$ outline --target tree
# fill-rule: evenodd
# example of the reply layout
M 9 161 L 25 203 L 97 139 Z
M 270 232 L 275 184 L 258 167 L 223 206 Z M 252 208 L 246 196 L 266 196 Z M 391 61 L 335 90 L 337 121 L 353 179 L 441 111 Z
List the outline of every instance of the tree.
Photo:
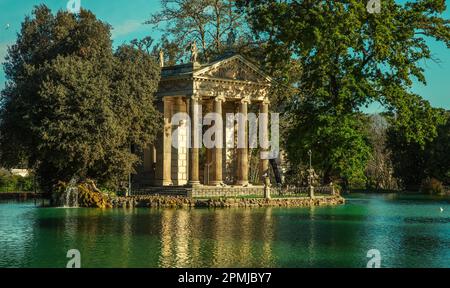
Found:
M 446 111 L 444 123 L 438 126 L 437 133 L 437 137 L 430 143 L 430 147 L 426 150 L 428 153 L 428 158 L 427 167 L 426 171 L 429 177 L 435 178 L 441 181 L 446 185 L 450 185 L 450 111 Z
M 365 179 L 364 171 L 371 152 L 369 140 L 364 131 L 365 120 L 363 115 L 344 115 L 341 117 L 335 117 L 328 115 L 323 115 L 316 117 L 310 117 L 310 115 L 302 114 L 303 115 L 293 120 L 296 124 L 291 127 L 287 132 L 286 146 L 290 162 L 293 168 L 304 166 L 309 158 L 308 151 L 312 150 L 312 163 L 314 168 L 319 169 L 325 182 L 335 181 L 336 182 L 341 181 L 344 189 L 350 188 L 350 184 L 359 184 L 364 183 Z
M 0 147 L 2 164 L 10 167 L 25 159 L 29 166 L 35 168 L 42 186 L 49 188 L 59 180 L 67 181 L 75 176 L 94 179 L 105 185 L 115 186 L 130 173 L 134 171 L 133 167 L 138 161 L 138 156 L 130 151 L 131 144 L 141 149 L 153 141 L 159 125 L 159 114 L 153 104 L 153 96 L 159 81 L 159 67 L 154 59 L 144 50 L 131 46 L 122 46 L 113 54 L 109 25 L 100 21 L 89 11 L 81 10 L 78 16 L 60 11 L 54 16 L 46 6 L 42 5 L 34 9 L 32 18 L 26 16 L 16 42 L 9 50 L 5 65 L 7 80 L 6 86 L 2 93 L 2 103 L 0 113 Z
M 393 175 L 394 172 L 392 162 L 393 153 L 387 146 L 387 131 L 389 127 L 389 124 L 385 117 L 381 114 L 372 114 L 368 119 L 368 125 L 366 133 L 367 133 L 372 149 L 371 157 L 370 158 L 365 169 L 365 174 L 367 179 L 366 187 L 369 189 L 384 189 L 393 190 L 398 189 L 397 179 Z
M 236 0 L 161 0 L 162 10 L 152 15 L 146 23 L 157 27 L 164 24 L 164 27 L 159 29 L 165 32 L 160 44 L 165 51 L 169 51 L 170 59 L 170 64 L 174 64 L 173 57 L 177 60 L 186 58 L 188 49 L 190 44 L 195 41 L 199 47 L 200 56 L 202 61 L 209 61 L 213 57 L 223 53 L 227 48 L 227 39 L 230 32 L 234 33 L 237 40 L 233 47 L 237 50 L 243 49 L 251 44 L 253 40 L 251 33 L 246 24 L 245 14 L 239 12 L 235 5 Z
M 392 155 L 395 176 L 400 179 L 403 188 L 410 190 L 416 190 L 426 178 L 434 178 L 448 185 L 450 181 L 450 113 L 436 109 L 436 113 L 439 113 L 441 117 L 437 129 L 437 137 L 421 145 L 418 143 L 409 141 L 408 135 L 403 128 L 393 117 L 388 118 L 392 124 L 387 131 L 387 144 L 390 150 L 395 151 Z
M 292 59 L 302 68 L 293 73 L 282 73 L 287 82 L 299 91 L 293 94 L 288 109 L 292 133 L 302 132 L 303 134 L 291 134 L 293 138 L 300 136 L 320 135 L 321 131 L 336 131 L 332 125 L 339 125 L 347 131 L 342 141 L 334 141 L 332 146 L 315 152 L 318 159 L 331 159 L 334 150 L 347 152 L 351 157 L 336 158 L 330 162 L 332 171 L 337 171 L 339 177 L 347 179 L 348 173 L 341 174 L 343 161 L 360 172 L 365 163 L 356 161 L 365 161 L 365 155 L 370 143 L 362 140 L 364 131 L 357 126 L 360 109 L 372 102 L 379 102 L 389 111 L 396 115 L 395 121 L 401 126 L 409 142 L 414 142 L 422 145 L 436 137 L 439 117 L 426 101 L 411 92 L 411 88 L 414 78 L 426 84 L 420 61 L 433 58 L 425 38 L 429 37 L 441 41 L 450 47 L 450 22 L 439 16 L 446 10 L 445 0 L 425 0 L 398 4 L 393 0 L 383 1 L 381 13 L 368 14 L 365 1 L 350 0 L 338 1 L 318 1 L 310 0 L 298 1 L 240 0 L 240 4 L 250 17 L 253 30 L 268 42 L 267 55 L 270 63 L 274 66 L 281 62 L 288 68 Z M 288 153 L 290 161 L 301 163 L 304 158 L 306 149 L 311 149 L 302 140 L 291 143 Z M 352 145 L 346 141 L 353 141 Z

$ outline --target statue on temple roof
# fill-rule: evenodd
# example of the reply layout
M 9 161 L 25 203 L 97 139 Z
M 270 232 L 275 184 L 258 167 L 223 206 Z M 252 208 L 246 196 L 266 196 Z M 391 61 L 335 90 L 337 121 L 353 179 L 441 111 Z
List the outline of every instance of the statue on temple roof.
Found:
M 228 49 L 232 49 L 234 45 L 236 40 L 236 36 L 233 29 L 230 29 L 232 30 L 228 33 L 227 38 L 227 47 Z
M 164 51 L 161 49 L 160 48 L 159 55 L 159 61 L 160 67 L 164 67 Z
M 191 44 L 191 59 L 190 59 L 192 63 L 196 63 L 197 62 L 198 54 L 198 49 L 195 41 L 194 40 Z

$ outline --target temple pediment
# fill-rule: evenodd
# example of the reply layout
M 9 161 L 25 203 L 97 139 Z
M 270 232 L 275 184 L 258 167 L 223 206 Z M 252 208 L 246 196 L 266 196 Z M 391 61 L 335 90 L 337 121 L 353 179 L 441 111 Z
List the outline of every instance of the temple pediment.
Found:
M 202 64 L 198 63 L 189 63 L 166 67 L 163 67 L 158 92 L 158 97 L 175 96 L 187 96 L 197 94 L 203 97 L 214 97 L 220 94 L 230 99 L 239 99 L 245 97 L 258 101 L 262 101 L 268 94 L 272 79 L 267 75 L 263 71 L 240 55 L 235 55 L 209 63 Z
M 239 55 L 234 55 L 234 56 L 221 60 L 211 63 L 205 67 L 203 67 L 193 73 L 194 78 L 219 79 L 228 80 L 243 81 L 247 81 L 256 83 L 261 84 L 270 84 L 271 78 L 268 76 L 257 67 L 246 59 Z

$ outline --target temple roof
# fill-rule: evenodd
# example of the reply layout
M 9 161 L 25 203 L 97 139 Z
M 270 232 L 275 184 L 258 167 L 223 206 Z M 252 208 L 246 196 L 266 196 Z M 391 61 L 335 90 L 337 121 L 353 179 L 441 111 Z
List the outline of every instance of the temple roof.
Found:
M 268 95 L 272 79 L 259 68 L 239 54 L 235 54 L 205 64 L 195 63 L 190 63 L 165 67 L 162 68 L 161 77 L 157 94 L 158 98 L 169 97 L 186 97 L 194 94 L 199 95 L 203 98 L 215 97 L 221 95 L 229 100 L 237 100 L 246 97 L 253 101 L 263 101 Z
M 206 78 L 214 78 L 219 79 L 223 78 L 231 80 L 243 80 L 270 83 L 272 79 L 258 67 L 240 55 L 237 54 L 222 58 L 211 62 L 203 64 L 197 63 L 189 63 L 163 67 L 161 71 L 161 81 L 182 78 L 191 78 L 195 77 Z M 221 71 L 221 73 L 214 73 L 217 71 Z

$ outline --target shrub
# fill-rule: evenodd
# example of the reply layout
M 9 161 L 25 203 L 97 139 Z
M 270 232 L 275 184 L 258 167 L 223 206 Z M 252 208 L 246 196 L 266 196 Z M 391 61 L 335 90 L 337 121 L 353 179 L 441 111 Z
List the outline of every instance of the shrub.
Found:
M 421 188 L 421 192 L 429 194 L 434 194 L 439 195 L 444 194 L 444 188 L 442 182 L 434 178 L 427 177 L 427 178 L 422 181 Z
M 11 172 L 5 169 L 0 169 L 0 192 L 10 192 L 29 191 L 33 191 L 34 189 L 34 175 L 30 174 L 29 176 L 23 177 L 18 175 L 14 175 L 10 173 Z

